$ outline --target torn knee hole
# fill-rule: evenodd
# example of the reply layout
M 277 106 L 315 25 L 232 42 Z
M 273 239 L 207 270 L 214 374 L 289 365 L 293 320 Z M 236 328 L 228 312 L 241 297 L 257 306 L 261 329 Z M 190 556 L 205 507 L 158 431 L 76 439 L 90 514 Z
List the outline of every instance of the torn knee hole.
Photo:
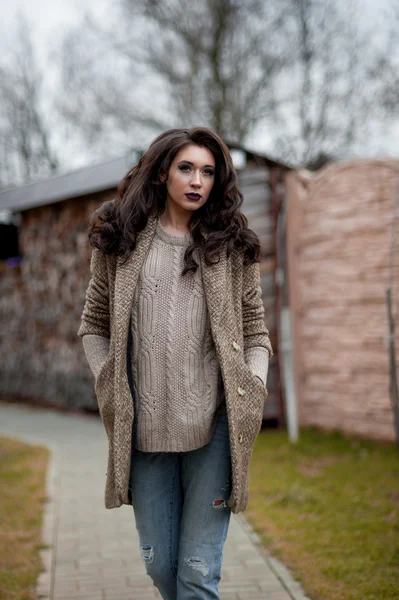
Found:
M 154 550 L 152 546 L 144 544 L 141 544 L 141 556 L 144 561 L 149 563 L 153 562 L 154 556 Z
M 209 569 L 205 561 L 198 557 L 190 557 L 192 558 L 185 559 L 184 562 L 186 565 L 195 570 L 200 572 L 204 576 L 208 575 L 209 571 Z
M 226 503 L 224 499 L 220 497 L 213 500 L 213 507 L 216 509 L 220 508 L 224 508 L 226 507 Z

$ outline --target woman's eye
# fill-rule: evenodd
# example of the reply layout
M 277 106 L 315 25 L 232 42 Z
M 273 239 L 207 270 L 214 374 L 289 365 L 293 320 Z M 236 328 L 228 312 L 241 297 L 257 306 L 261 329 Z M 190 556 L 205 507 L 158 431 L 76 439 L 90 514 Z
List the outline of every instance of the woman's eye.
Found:
M 178 168 L 182 171 L 190 171 L 191 169 L 192 168 L 188 165 L 179 165 Z M 206 175 L 209 176 L 214 176 L 214 171 L 210 169 L 206 169 L 202 172 Z

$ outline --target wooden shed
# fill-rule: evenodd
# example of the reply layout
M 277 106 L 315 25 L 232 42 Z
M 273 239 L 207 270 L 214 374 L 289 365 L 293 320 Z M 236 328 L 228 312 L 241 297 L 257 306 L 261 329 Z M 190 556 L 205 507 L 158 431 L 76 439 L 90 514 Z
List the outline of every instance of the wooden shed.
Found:
M 0 192 L 0 213 L 8 212 L 18 224 L 18 240 L 8 247 L 4 236 L 1 241 L 0 278 L 0 388 L 3 398 L 38 402 L 72 409 L 97 410 L 92 378 L 77 331 L 89 277 L 89 264 L 91 249 L 87 237 L 88 218 L 99 204 L 114 197 L 117 185 L 128 169 L 138 161 L 142 152 L 136 151 L 122 157 L 30 184 Z M 250 227 L 258 234 L 262 245 L 261 281 L 267 322 L 275 354 L 270 364 L 268 379 L 269 398 L 264 411 L 265 419 L 273 419 L 281 425 L 284 421 L 283 398 L 280 372 L 278 335 L 279 291 L 275 284 L 276 262 L 276 236 L 278 216 L 284 203 L 284 176 L 288 169 L 285 165 L 238 147 L 229 145 L 239 176 L 240 186 L 244 196 L 243 212 L 248 218 Z M 19 256 L 14 256 L 17 247 Z

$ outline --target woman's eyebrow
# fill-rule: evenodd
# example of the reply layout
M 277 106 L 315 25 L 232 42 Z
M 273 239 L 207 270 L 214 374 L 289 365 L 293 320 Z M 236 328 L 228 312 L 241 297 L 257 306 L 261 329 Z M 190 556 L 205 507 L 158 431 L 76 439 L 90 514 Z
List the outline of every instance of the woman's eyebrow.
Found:
M 179 164 L 184 163 L 186 163 L 192 166 L 195 164 L 190 161 L 186 160 L 182 159 L 184 160 L 179 161 Z M 214 165 L 204 165 L 204 167 L 216 168 L 215 167 Z

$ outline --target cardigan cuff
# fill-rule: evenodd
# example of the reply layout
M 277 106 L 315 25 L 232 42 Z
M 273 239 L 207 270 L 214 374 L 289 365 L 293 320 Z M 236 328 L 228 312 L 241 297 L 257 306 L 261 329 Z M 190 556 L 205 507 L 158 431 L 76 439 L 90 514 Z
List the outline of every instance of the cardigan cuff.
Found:
M 268 369 L 269 359 L 269 353 L 267 348 L 261 347 L 253 347 L 245 349 L 244 353 L 244 357 L 245 361 L 248 365 L 254 375 L 258 376 L 262 381 L 265 387 L 266 386 Z
M 85 354 L 91 370 L 95 378 L 96 379 L 103 363 L 107 357 L 110 345 L 110 340 L 99 335 L 89 334 L 82 337 Z

